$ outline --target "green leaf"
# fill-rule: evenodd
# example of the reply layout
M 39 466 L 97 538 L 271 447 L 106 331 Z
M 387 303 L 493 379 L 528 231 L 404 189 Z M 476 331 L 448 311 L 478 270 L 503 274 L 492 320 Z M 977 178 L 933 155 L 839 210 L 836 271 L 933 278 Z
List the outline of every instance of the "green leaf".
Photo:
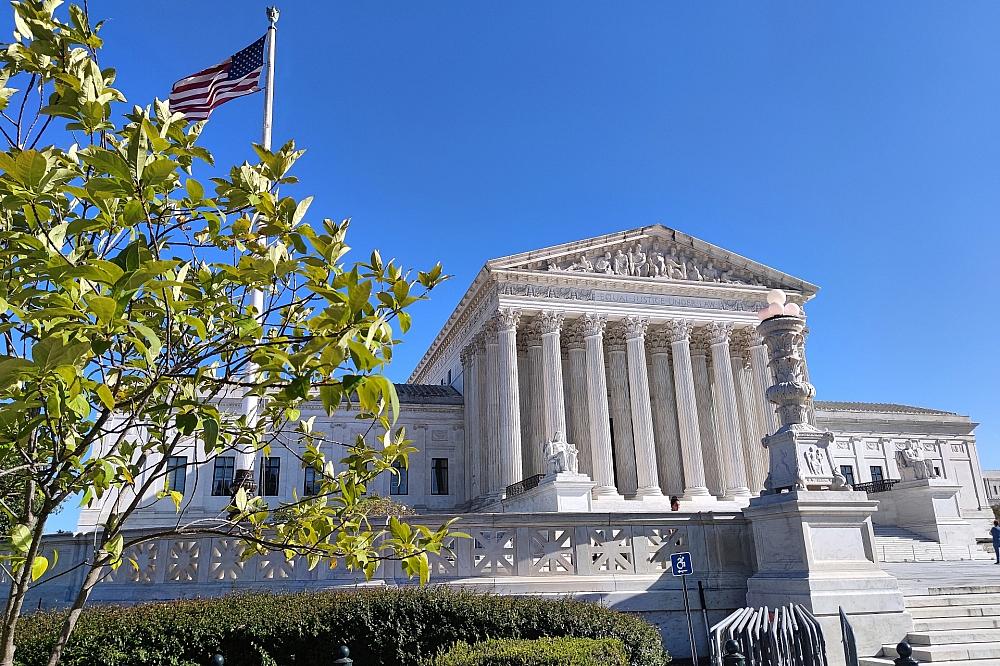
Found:
M 26 553 L 30 545 L 32 538 L 31 530 L 25 525 L 19 524 L 12 529 L 11 536 L 11 544 L 14 549 L 22 553 Z
M 204 443 L 206 452 L 213 450 L 217 446 L 219 433 L 219 421 L 212 416 L 205 416 L 203 420 Z
M 204 197 L 204 188 L 199 181 L 193 178 L 188 178 L 185 183 L 185 188 L 189 198 L 195 201 L 201 201 Z
M 49 562 L 45 556 L 41 555 L 37 555 L 33 560 L 31 566 L 31 577 L 32 581 L 37 581 L 48 570 Z
M 115 401 L 111 392 L 108 386 L 104 384 L 101 384 L 97 387 L 96 392 L 97 396 L 103 405 L 110 410 L 114 410 L 115 406 Z
M 114 299 L 105 296 L 95 295 L 88 298 L 88 309 L 95 314 L 101 323 L 109 323 L 114 319 L 118 304 Z

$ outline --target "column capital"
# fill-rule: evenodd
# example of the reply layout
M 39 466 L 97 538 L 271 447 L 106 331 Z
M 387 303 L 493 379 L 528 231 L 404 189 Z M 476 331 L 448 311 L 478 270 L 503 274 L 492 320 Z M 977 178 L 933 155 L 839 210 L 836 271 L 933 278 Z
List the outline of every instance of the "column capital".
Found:
M 735 328 L 731 336 L 731 351 L 733 356 L 744 360 L 749 363 L 751 343 L 750 336 L 751 329 L 746 327 Z
M 625 332 L 626 339 L 631 340 L 638 339 L 642 339 L 645 335 L 648 325 L 648 319 L 643 317 L 629 315 L 621 322 Z
M 624 351 L 626 346 L 627 334 L 626 330 L 622 322 L 618 321 L 614 321 L 607 326 L 605 336 L 605 346 L 608 351 Z
M 564 312 L 550 311 L 543 311 L 539 319 L 542 335 L 559 333 L 565 318 Z
M 677 319 L 666 322 L 666 329 L 670 336 L 671 342 L 680 342 L 687 341 L 690 337 L 693 331 L 694 326 L 692 321 L 683 319 Z
M 669 353 L 671 350 L 671 345 L 673 338 L 670 328 L 650 328 L 646 336 L 646 343 L 651 353 Z
M 710 344 L 715 345 L 728 345 L 733 331 L 733 324 L 730 322 L 720 322 L 714 321 L 709 323 L 706 328 Z
M 498 329 L 508 331 L 516 329 L 522 313 L 519 309 L 507 307 L 499 307 L 494 317 Z
M 706 327 L 694 328 L 690 336 L 690 345 L 692 354 L 704 356 L 708 356 L 711 344 L 710 335 Z
M 574 325 L 566 328 L 561 335 L 561 340 L 565 348 L 570 349 L 582 349 L 585 344 L 585 336 L 579 325 Z
M 607 318 L 604 314 L 586 313 L 579 320 L 579 325 L 584 337 L 599 336 L 604 334 L 607 322 Z
M 461 364 L 465 367 L 470 366 L 474 359 L 479 349 L 475 339 L 461 349 L 460 356 Z
M 750 347 L 764 347 L 764 341 L 763 337 L 757 329 L 756 327 L 749 327 L 747 330 L 747 339 Z

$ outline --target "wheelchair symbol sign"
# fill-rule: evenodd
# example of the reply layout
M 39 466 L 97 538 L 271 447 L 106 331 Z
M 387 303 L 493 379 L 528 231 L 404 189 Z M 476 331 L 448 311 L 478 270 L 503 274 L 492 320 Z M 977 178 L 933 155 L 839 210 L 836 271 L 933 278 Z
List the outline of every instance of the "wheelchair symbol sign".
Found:
M 690 552 L 683 552 L 681 553 L 675 553 L 670 555 L 672 575 L 676 576 L 686 576 L 693 573 L 693 567 Z

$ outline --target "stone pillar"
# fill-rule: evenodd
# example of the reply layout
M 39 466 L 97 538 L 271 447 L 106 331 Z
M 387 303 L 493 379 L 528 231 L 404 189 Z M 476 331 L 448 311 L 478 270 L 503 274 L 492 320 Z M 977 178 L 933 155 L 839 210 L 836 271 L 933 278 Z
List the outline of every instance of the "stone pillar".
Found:
M 671 344 L 669 330 L 659 329 L 650 332 L 646 339 L 651 358 L 651 369 L 650 382 L 654 436 L 660 483 L 665 494 L 680 497 L 684 492 L 684 485 L 681 448 L 674 377 L 669 355 Z
M 620 494 L 628 496 L 634 495 L 638 487 L 631 408 L 630 389 L 628 381 L 628 373 L 625 331 L 620 322 L 608 327 L 607 339 L 608 361 L 608 381 L 610 416 L 612 421 L 614 457 L 616 473 L 616 485 Z
M 516 337 L 520 311 L 512 308 L 500 308 L 497 315 L 498 333 L 498 363 L 499 395 L 498 408 L 500 487 L 501 491 L 522 479 L 522 462 L 520 412 L 518 389 Z
M 759 403 L 759 408 L 763 416 L 765 435 L 775 434 L 779 426 L 775 406 L 768 402 L 766 398 L 766 389 L 773 384 L 768 362 L 768 353 L 762 337 L 755 329 L 749 334 L 750 346 L 750 357 L 754 388 L 754 400 Z
M 715 380 L 714 391 L 719 425 L 718 444 L 722 450 L 722 456 L 725 486 L 725 498 L 730 499 L 749 498 L 750 494 L 747 482 L 740 423 L 739 409 L 732 367 L 732 361 L 729 345 L 733 324 L 722 322 L 713 322 L 708 327 L 712 349 L 712 360 Z
M 702 454 L 699 421 L 690 347 L 690 336 L 693 326 L 691 322 L 686 320 L 674 320 L 667 323 L 667 328 L 670 334 L 673 359 L 674 382 L 677 404 L 677 413 L 684 483 L 684 499 L 704 501 L 711 497 L 706 485 Z
M 754 381 L 751 364 L 750 346 L 748 336 L 749 329 L 742 329 L 734 337 L 734 344 L 732 348 L 732 363 L 740 412 L 743 447 L 747 478 L 751 494 L 758 495 L 763 490 L 768 468 L 768 463 L 762 441 L 765 435 L 764 428 L 763 405 L 756 401 Z
M 713 401 L 711 380 L 708 368 L 708 342 L 703 330 L 692 331 L 690 339 L 691 359 L 695 389 L 705 480 L 710 493 L 716 496 L 723 496 L 725 492 L 719 448 L 717 442 L 713 412 Z
M 491 319 L 484 328 L 485 352 L 485 379 L 483 385 L 485 389 L 483 398 L 485 422 L 486 445 L 483 458 L 484 470 L 484 477 L 486 481 L 486 494 L 497 496 L 502 492 L 500 470 L 499 409 L 499 343 L 497 333 L 497 322 Z
M 578 464 L 580 472 L 593 477 L 592 451 L 587 389 L 587 360 L 584 336 L 578 323 L 562 337 L 567 346 L 569 359 L 568 368 L 568 379 L 566 386 L 568 421 L 567 439 L 578 449 Z
M 545 473 L 544 446 L 546 441 L 544 409 L 543 354 L 540 323 L 536 318 L 519 328 L 526 345 L 526 380 L 524 384 L 528 387 L 528 394 L 522 402 L 526 408 L 521 412 L 528 425 L 522 429 L 526 434 L 522 444 L 525 452 L 525 477 Z
M 870 469 L 867 463 L 865 451 L 867 447 L 867 443 L 864 439 L 853 437 L 850 440 L 854 448 L 854 454 L 856 466 L 855 477 L 856 483 L 871 482 L 871 476 Z
M 564 314 L 560 312 L 547 311 L 542 314 L 540 322 L 542 335 L 543 361 L 543 377 L 545 442 L 552 441 L 556 434 L 566 437 L 566 430 L 560 335 Z
M 461 359 L 463 370 L 464 429 L 466 441 L 467 460 L 466 491 L 468 500 L 472 500 L 481 494 L 480 480 L 481 470 L 481 443 L 479 439 L 479 397 L 480 385 L 478 380 L 479 368 L 477 346 L 474 342 L 466 346 L 461 353 Z
M 634 451 L 638 485 L 636 493 L 637 497 L 650 497 L 663 496 L 659 484 L 656 451 L 654 440 L 650 395 L 645 348 L 645 334 L 648 324 L 648 319 L 631 316 L 625 319 L 629 392 L 633 430 Z
M 618 496 L 615 485 L 606 374 L 603 339 L 606 323 L 605 317 L 601 315 L 585 314 L 581 322 L 585 343 L 586 373 L 586 392 L 589 416 L 590 441 L 592 456 L 592 476 L 597 485 L 594 491 L 594 498 L 607 497 L 613 498 Z

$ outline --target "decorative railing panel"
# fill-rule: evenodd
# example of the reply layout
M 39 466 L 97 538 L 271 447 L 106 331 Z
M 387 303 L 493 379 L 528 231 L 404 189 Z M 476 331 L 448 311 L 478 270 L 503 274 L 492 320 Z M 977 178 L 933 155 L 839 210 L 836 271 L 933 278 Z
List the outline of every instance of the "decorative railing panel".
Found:
M 864 492 L 871 494 L 886 492 L 891 491 L 894 485 L 895 485 L 900 481 L 893 479 L 885 479 L 868 482 L 858 483 L 853 486 L 853 490 Z

